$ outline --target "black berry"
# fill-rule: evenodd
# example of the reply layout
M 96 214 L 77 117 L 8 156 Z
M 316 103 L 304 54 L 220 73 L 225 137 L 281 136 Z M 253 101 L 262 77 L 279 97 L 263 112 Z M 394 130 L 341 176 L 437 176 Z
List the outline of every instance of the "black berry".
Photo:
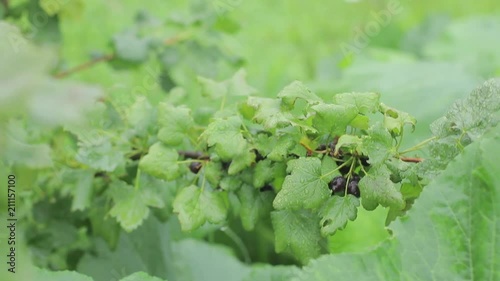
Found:
M 361 177 L 357 174 L 353 174 L 351 180 L 352 181 L 359 182 L 361 179 Z
M 202 163 L 198 162 L 192 162 L 191 164 L 190 162 L 189 168 L 192 173 L 197 174 L 200 170 L 202 167 Z
M 334 193 L 340 193 L 338 192 L 344 193 L 346 184 L 346 179 L 342 176 L 338 176 L 333 179 L 333 180 L 329 182 L 329 187 L 332 191 Z
M 349 182 L 347 189 L 347 193 L 350 194 L 351 194 L 359 198 L 360 196 L 360 191 L 358 185 L 358 181 L 355 181 L 353 180 Z

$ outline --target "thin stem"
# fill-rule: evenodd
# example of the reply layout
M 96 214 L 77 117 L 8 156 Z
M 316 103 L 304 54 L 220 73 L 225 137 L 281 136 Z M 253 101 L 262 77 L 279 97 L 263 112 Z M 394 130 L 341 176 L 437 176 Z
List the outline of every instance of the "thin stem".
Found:
M 344 192 L 344 196 L 347 196 L 348 189 L 348 185 L 352 176 L 352 172 L 355 165 L 355 162 L 357 162 L 353 160 L 350 167 L 347 178 Z
M 399 153 L 400 155 L 403 154 L 418 150 L 425 146 L 426 145 L 430 142 L 438 138 L 435 136 L 430 138 L 429 138 L 419 143 L 414 146 L 400 152 Z
M 398 142 L 396 146 L 396 151 L 399 151 L 399 149 L 401 145 L 403 138 L 404 127 L 402 127 L 400 137 Z
M 112 60 L 115 58 L 115 54 L 109 54 L 96 58 L 95 58 L 82 64 L 61 72 L 55 74 L 54 77 L 57 78 L 63 78 L 75 73 L 89 68 L 101 62 L 104 62 Z M 182 33 L 167 39 L 163 42 L 165 46 L 171 46 L 190 38 L 192 33 Z M 4 5 L 8 6 L 7 0 L 3 0 Z
M 331 171 L 321 176 L 320 179 L 322 179 L 332 174 L 337 171 L 341 168 L 351 163 L 352 161 L 353 163 L 352 157 L 350 160 L 343 163 L 339 166 Z
M 366 175 L 368 174 L 364 168 L 364 167 L 359 157 L 358 159 L 357 157 L 358 163 L 363 173 Z
M 135 190 L 138 190 L 140 186 L 140 182 L 141 170 L 139 167 L 137 170 L 135 182 Z
M 400 157 L 400 160 L 404 161 L 404 162 L 419 163 L 425 160 L 423 158 L 409 157 Z
M 112 54 L 108 54 L 110 55 L 105 55 L 91 60 L 82 64 L 69 69 L 58 73 L 53 76 L 56 78 L 63 78 L 72 74 L 89 68 L 93 66 L 98 63 L 112 60 L 115 56 Z
M 251 260 L 249 252 L 242 240 L 238 235 L 227 226 L 223 226 L 220 230 L 226 234 L 237 246 L 240 250 L 243 256 L 245 263 L 250 264 Z

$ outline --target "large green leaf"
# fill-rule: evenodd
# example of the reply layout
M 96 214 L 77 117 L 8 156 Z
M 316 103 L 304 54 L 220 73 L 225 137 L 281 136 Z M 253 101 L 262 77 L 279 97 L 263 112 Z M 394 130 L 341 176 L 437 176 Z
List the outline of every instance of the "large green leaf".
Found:
M 272 211 L 271 216 L 272 222 L 275 233 L 275 248 L 278 253 L 288 250 L 292 252 L 301 262 L 305 264 L 310 260 L 317 257 L 320 253 L 321 249 L 320 244 L 321 240 L 321 236 L 318 225 L 319 225 L 319 219 L 317 215 L 307 210 L 299 210 L 295 211 L 289 210 L 283 210 L 279 211 Z
M 316 208 L 320 206 L 320 204 L 327 200 L 330 195 L 330 191 L 327 185 L 327 180 L 321 177 L 321 161 L 317 158 L 300 158 L 288 162 L 288 166 L 287 170 L 292 173 L 285 178 L 282 188 L 274 200 L 273 205 L 276 209 L 288 209 L 311 208 Z
M 473 141 L 477 140 L 492 127 L 496 126 L 500 121 L 500 79 L 490 79 L 476 89 L 466 98 L 455 102 L 447 113 L 442 117 L 431 124 L 431 130 L 436 138 L 430 145 L 430 150 L 433 157 L 427 164 L 430 168 L 439 169 L 444 168 L 448 162 L 461 152 L 462 149 Z

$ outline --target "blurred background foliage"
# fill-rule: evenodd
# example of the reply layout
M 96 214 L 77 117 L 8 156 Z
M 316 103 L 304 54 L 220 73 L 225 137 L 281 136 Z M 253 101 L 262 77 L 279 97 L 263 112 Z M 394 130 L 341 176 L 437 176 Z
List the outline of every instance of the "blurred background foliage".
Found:
M 417 129 L 403 144 L 408 147 L 429 136 L 429 124 L 444 113 L 454 100 L 463 97 L 487 78 L 500 75 L 500 6 L 497 0 L 459 1 L 384 1 L 380 0 L 320 1 L 277 0 L 273 1 L 223 0 L 196 1 L 178 0 L 150 0 L 144 1 L 122 0 L 10 0 L 0 5 L 0 18 L 19 27 L 28 39 L 33 40 L 46 51 L 25 51 L 25 62 L 8 60 L 7 33 L 2 34 L 0 74 L 0 83 L 12 87 L 32 87 L 52 93 L 53 106 L 67 106 L 60 98 L 69 89 L 80 89 L 92 95 L 76 96 L 84 104 L 102 93 L 117 109 L 132 106 L 138 94 L 144 94 L 152 102 L 164 101 L 166 94 L 172 103 L 189 105 L 199 98 L 200 88 L 196 81 L 198 75 L 219 80 L 227 79 L 239 68 L 245 68 L 249 84 L 259 90 L 259 95 L 272 97 L 292 81 L 300 79 L 326 100 L 334 93 L 352 91 L 373 91 L 381 93 L 383 102 L 414 115 L 418 119 Z M 71 109 L 56 114 L 25 96 L 16 100 L 0 95 L 0 109 L 1 131 L 16 131 L 16 127 L 35 127 L 38 134 L 14 133 L 25 141 L 36 140 L 39 146 L 23 147 L 10 146 L 3 132 L 0 137 L 4 158 L 9 159 L 9 149 L 34 152 L 23 154 L 29 161 L 16 154 L 9 160 L 33 164 L 16 169 L 31 171 L 26 174 L 38 174 L 30 169 L 49 165 L 45 147 L 41 143 L 68 141 L 43 132 L 62 124 L 57 119 L 78 120 Z M 52 237 L 58 237 L 57 253 L 42 252 L 50 248 L 36 247 L 33 254 L 39 265 L 57 268 L 77 268 L 86 273 L 99 266 L 99 261 L 85 256 L 79 266 L 58 260 L 63 255 L 81 255 L 90 242 L 78 226 L 78 213 L 63 219 L 74 223 L 44 232 L 48 243 L 55 243 Z M 384 228 L 385 210 L 380 208 L 374 212 L 359 211 L 358 219 L 330 239 L 330 251 L 335 252 L 361 251 L 374 246 L 388 236 Z M 55 81 L 41 73 L 49 71 L 56 76 L 90 60 L 108 55 L 117 51 L 130 58 L 143 58 L 147 63 L 133 66 L 102 62 L 85 69 L 64 76 L 64 81 Z M 367 25 L 376 23 L 381 13 L 385 13 L 390 5 L 400 5 L 399 9 L 377 33 L 368 37 L 368 43 L 353 54 L 346 54 L 344 46 L 353 45 Z M 185 40 L 193 43 L 171 52 L 169 48 L 147 54 L 136 53 L 141 47 L 141 36 L 160 39 L 167 44 Z M 16 110 L 28 110 L 36 125 L 20 125 L 8 120 Z M 40 211 L 35 221 L 57 223 L 57 219 Z M 113 243 L 138 249 L 132 236 Z M 49 16 L 34 24 L 31 16 L 41 12 Z M 174 247 L 190 249 L 197 245 L 187 242 Z M 103 246 L 101 256 L 114 257 Z M 26 190 L 31 183 L 29 177 L 24 177 Z M 50 213 L 49 209 L 38 204 L 37 208 Z M 207 116 L 200 107 L 199 119 Z M 128 261 L 132 264 L 148 264 L 143 261 Z M 102 269 L 101 277 L 113 274 Z M 30 240 L 34 244 L 44 244 L 43 240 Z M 131 54 L 126 46 L 136 46 Z M 82 84 L 98 85 L 100 90 Z M 53 114 L 53 118 L 39 119 Z

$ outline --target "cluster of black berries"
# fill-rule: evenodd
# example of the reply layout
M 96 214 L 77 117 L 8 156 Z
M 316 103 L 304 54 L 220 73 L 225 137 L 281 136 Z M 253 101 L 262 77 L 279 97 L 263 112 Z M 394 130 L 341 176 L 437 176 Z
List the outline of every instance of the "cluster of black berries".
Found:
M 330 156 L 334 158 L 336 163 L 339 167 L 339 171 L 342 175 L 336 177 L 331 181 L 329 183 L 329 187 L 332 191 L 332 194 L 343 196 L 346 194 L 346 188 L 347 190 L 347 194 L 351 194 L 357 197 L 360 197 L 360 191 L 358 185 L 361 178 L 358 174 L 353 173 L 349 170 L 351 169 L 350 165 L 341 166 L 347 161 L 356 161 L 354 165 L 357 165 L 358 161 L 361 165 L 365 167 L 369 167 L 371 165 L 368 163 L 369 157 L 362 155 L 354 155 L 350 153 L 341 150 L 335 151 L 336 146 L 338 141 L 338 136 L 333 141 L 328 144 L 322 144 L 317 147 L 316 152 L 323 153 Z M 352 174 L 350 177 L 348 176 L 351 172 Z
M 358 185 L 359 182 L 361 178 L 358 174 L 353 174 L 348 183 L 347 180 L 344 176 L 338 176 L 333 179 L 328 183 L 329 187 L 332 191 L 332 193 L 337 195 L 344 196 L 347 186 L 347 194 L 350 194 L 355 196 L 359 198 L 360 196 L 360 191 Z

